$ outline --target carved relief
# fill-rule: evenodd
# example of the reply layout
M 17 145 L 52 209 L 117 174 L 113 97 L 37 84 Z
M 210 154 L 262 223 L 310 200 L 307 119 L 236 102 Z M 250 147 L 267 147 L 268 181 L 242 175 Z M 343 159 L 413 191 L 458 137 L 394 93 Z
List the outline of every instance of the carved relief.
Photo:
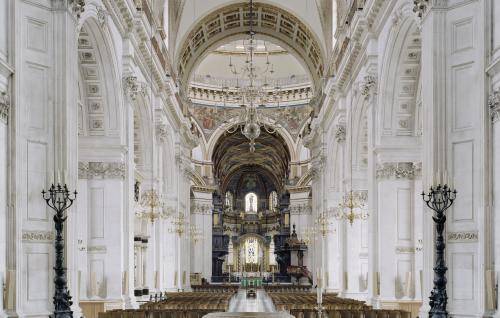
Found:
M 373 75 L 368 75 L 364 77 L 364 80 L 360 87 L 361 91 L 361 94 L 364 96 L 368 96 L 376 93 L 376 77 Z
M 346 139 L 346 128 L 344 124 L 338 124 L 335 131 L 335 139 L 337 142 L 338 143 L 344 142 Z
M 500 89 L 497 89 L 491 93 L 488 100 L 488 104 L 491 118 L 492 122 L 495 123 L 499 120 L 500 116 Z
M 98 7 L 97 12 L 97 18 L 99 23 L 101 27 L 104 27 L 106 23 L 107 15 L 108 17 L 108 12 L 102 7 Z
M 85 4 L 85 0 L 70 0 L 71 10 L 72 8 L 73 13 L 78 20 L 83 12 L 84 12 L 86 3 Z
M 116 162 L 79 162 L 79 168 L 78 166 L 79 174 L 79 179 L 91 179 L 95 178 L 108 179 L 123 179 L 125 176 L 126 168 L 124 163 Z
M 88 250 L 89 253 L 106 253 L 107 251 L 107 250 L 106 246 L 89 246 L 87 250 Z
M 429 0 L 413 0 L 414 4 L 413 13 L 414 11 L 417 15 L 417 16 L 421 18 L 424 14 L 426 12 Z
M 194 214 L 208 215 L 212 214 L 212 204 L 195 202 L 191 204 L 191 213 Z
M 55 234 L 53 232 L 49 231 L 23 231 L 22 234 L 22 240 L 24 241 L 28 241 L 44 243 L 52 243 L 55 238 Z
M 137 82 L 137 77 L 135 76 L 128 76 L 124 78 L 124 83 L 125 93 L 133 100 L 135 100 L 139 91 L 139 86 Z
M 391 178 L 400 179 L 413 179 L 416 177 L 421 176 L 421 163 L 403 162 L 397 163 L 384 163 L 378 165 L 376 173 L 377 179 L 387 179 Z
M 8 95 L 5 93 L 0 93 L 0 122 L 2 122 L 6 124 L 8 123 L 9 112 L 10 108 L 10 100 L 9 95 Z
M 410 254 L 415 253 L 415 248 L 413 247 L 405 247 L 399 246 L 397 247 L 396 248 L 396 253 L 401 254 Z
M 159 141 L 161 142 L 165 142 L 167 141 L 168 133 L 168 129 L 167 125 L 163 123 L 160 123 L 156 125 L 156 135 Z
M 465 231 L 463 232 L 449 232 L 447 238 L 449 243 L 468 243 L 477 242 L 478 240 L 478 232 L 476 231 Z

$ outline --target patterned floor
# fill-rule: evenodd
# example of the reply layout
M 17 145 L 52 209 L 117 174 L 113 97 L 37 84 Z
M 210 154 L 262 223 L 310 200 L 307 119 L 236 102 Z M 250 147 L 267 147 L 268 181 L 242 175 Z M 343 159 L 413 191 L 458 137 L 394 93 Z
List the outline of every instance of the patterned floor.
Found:
M 274 305 L 270 298 L 264 290 L 257 290 L 257 296 L 254 298 L 246 298 L 246 291 L 242 288 L 231 300 L 229 308 L 229 312 L 276 312 Z

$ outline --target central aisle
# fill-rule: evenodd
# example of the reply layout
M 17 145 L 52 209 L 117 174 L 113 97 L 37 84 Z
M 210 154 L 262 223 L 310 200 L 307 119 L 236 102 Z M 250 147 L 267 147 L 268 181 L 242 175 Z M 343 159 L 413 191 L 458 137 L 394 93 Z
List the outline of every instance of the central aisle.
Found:
M 246 289 L 240 289 L 236 295 L 231 299 L 229 307 L 229 312 L 276 312 L 274 305 L 271 299 L 264 290 L 257 290 L 257 296 L 254 298 L 246 298 Z

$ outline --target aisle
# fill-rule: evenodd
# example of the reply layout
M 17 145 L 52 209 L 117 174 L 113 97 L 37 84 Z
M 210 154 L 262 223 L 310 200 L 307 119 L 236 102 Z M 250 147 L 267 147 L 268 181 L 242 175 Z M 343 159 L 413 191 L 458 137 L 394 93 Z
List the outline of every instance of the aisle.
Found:
M 231 299 L 229 307 L 229 312 L 276 312 L 273 304 L 270 298 L 264 290 L 257 290 L 257 296 L 254 298 L 246 298 L 246 289 L 240 289 L 235 297 Z

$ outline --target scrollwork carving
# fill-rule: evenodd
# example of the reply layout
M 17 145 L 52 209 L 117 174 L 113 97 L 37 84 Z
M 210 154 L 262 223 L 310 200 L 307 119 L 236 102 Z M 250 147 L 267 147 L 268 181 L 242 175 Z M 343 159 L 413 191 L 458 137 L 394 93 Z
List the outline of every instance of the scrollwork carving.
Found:
M 79 162 L 79 167 L 78 167 L 80 179 L 91 179 L 95 178 L 110 179 L 121 179 L 125 178 L 126 168 L 124 163 L 118 162 Z
M 376 172 L 377 179 L 387 179 L 391 178 L 400 179 L 413 179 L 421 175 L 421 163 L 405 162 L 400 162 L 396 163 L 385 163 L 378 165 Z
M 448 242 L 459 243 L 464 243 L 477 242 L 478 240 L 478 232 L 476 231 L 468 231 L 464 232 L 449 232 L 447 236 Z
M 22 234 L 22 240 L 25 241 L 43 242 L 48 243 L 52 243 L 54 240 L 55 236 L 54 232 L 48 231 L 23 231 Z

